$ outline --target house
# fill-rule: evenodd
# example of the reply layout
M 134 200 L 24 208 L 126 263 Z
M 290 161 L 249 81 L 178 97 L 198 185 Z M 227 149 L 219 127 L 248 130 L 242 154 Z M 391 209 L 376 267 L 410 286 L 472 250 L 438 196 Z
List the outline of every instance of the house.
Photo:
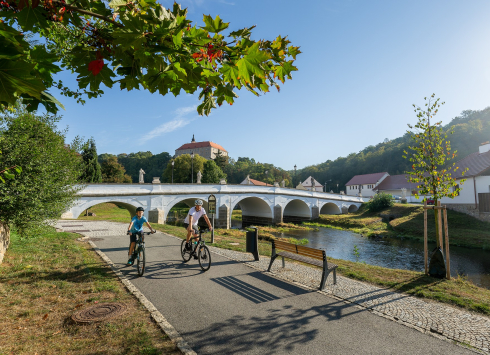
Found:
M 322 185 L 316 180 L 311 176 L 309 176 L 305 181 L 300 184 L 306 189 L 304 190 L 312 191 L 312 185 L 313 187 L 313 191 L 322 192 L 323 190 L 323 185 Z
M 220 145 L 210 141 L 198 142 L 195 141 L 194 135 L 193 135 L 191 143 L 184 144 L 175 151 L 175 157 L 185 154 L 190 154 L 192 153 L 197 154 L 207 159 L 215 159 L 216 156 L 220 151 L 222 156 L 228 156 L 228 152 Z
M 359 196 L 360 193 L 364 197 L 370 197 L 375 195 L 375 191 L 373 191 L 381 182 L 390 175 L 386 172 L 379 173 L 367 174 L 361 175 L 357 175 L 352 178 L 346 184 L 346 195 L 353 196 Z
M 479 151 L 471 154 L 456 163 L 456 165 L 459 169 L 453 175 L 461 189 L 460 194 L 453 199 L 449 198 L 441 198 L 441 204 L 455 210 L 469 214 L 482 220 L 490 221 L 490 142 L 485 142 L 479 146 Z M 460 183 L 461 179 L 466 179 L 465 184 Z M 468 167 L 468 171 L 462 175 L 462 172 Z
M 405 189 L 405 196 L 408 202 L 415 202 L 418 200 L 412 195 L 416 190 L 416 184 L 409 181 L 409 176 L 406 174 L 402 174 L 400 175 L 390 175 L 386 177 L 373 189 L 374 193 L 386 193 L 390 194 L 394 196 L 403 196 L 403 189 Z
M 263 182 L 253 179 L 250 178 L 248 174 L 247 176 L 240 184 L 248 185 L 263 186 L 267 186 L 271 187 L 275 185 L 266 184 L 268 183 Z

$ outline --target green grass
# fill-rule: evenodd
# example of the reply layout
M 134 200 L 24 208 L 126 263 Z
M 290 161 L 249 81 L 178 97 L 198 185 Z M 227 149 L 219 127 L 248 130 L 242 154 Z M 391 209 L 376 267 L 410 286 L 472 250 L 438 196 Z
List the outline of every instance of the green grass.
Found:
M 11 244 L 0 267 L 0 309 L 2 310 L 0 354 L 122 354 L 180 354 L 175 346 L 152 320 L 149 314 L 125 288 L 111 270 L 87 244 L 75 241 L 80 236 L 69 233 L 57 233 L 53 230 L 29 239 L 21 239 L 14 231 L 11 236 Z M 77 311 L 95 304 L 105 302 L 122 302 L 128 307 L 127 311 L 118 317 L 104 322 L 83 325 L 79 325 L 70 320 L 71 315 Z

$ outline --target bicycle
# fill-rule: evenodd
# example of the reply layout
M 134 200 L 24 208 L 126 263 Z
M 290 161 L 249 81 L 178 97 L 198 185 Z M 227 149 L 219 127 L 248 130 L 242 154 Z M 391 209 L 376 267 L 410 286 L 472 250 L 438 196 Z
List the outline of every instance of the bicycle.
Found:
M 148 232 L 136 233 L 138 236 L 134 250 L 132 255 L 133 259 L 137 261 L 138 276 L 142 276 L 144 274 L 145 268 L 146 257 L 145 256 L 145 249 L 144 234 L 149 235 L 154 233 L 156 231 L 150 231 L 152 232 Z M 128 230 L 127 234 L 129 235 L 130 233 Z
M 190 241 L 192 242 L 193 239 L 197 239 L 197 241 L 192 243 L 192 247 L 191 250 L 186 250 L 185 245 L 186 247 L 186 239 L 183 240 L 181 244 L 181 253 L 184 263 L 188 262 L 193 255 L 195 259 L 198 259 L 201 268 L 204 272 L 210 269 L 211 263 L 211 256 L 210 252 L 208 248 L 205 244 L 205 242 L 202 238 L 202 233 L 210 230 L 199 228 L 199 237 L 191 237 Z M 199 246 L 199 250 L 196 253 Z

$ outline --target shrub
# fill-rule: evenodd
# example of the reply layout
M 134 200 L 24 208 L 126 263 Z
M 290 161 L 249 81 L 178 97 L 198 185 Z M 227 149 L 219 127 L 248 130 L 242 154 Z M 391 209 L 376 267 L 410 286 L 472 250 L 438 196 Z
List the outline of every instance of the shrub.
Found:
M 374 212 L 376 212 L 389 207 L 392 207 L 394 203 L 390 194 L 384 193 L 378 193 L 366 204 L 369 211 Z

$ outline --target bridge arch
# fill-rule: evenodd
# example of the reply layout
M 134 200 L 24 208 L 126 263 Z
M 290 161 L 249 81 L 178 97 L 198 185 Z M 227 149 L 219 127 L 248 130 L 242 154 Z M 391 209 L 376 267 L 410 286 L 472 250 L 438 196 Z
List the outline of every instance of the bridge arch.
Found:
M 126 202 L 122 202 L 115 199 L 96 199 L 85 203 L 75 208 L 72 209 L 72 218 L 76 219 L 86 210 L 103 203 L 112 203 L 119 207 L 125 208 L 130 214 L 131 218 L 136 215 L 136 210 L 139 206 L 145 208 L 145 215 L 148 219 L 148 210 L 147 212 L 146 207 L 137 201 L 133 201 L 130 203 Z M 128 224 L 129 222 L 129 216 L 128 218 Z
M 207 197 L 198 196 L 194 197 L 192 197 L 186 196 L 179 199 L 176 199 L 171 202 L 172 203 L 167 206 L 165 213 L 165 221 L 167 221 L 168 215 L 172 208 L 176 205 L 180 203 L 184 203 L 190 208 L 195 206 L 195 200 L 200 198 L 203 202 L 203 207 L 206 211 L 207 214 L 208 212 L 208 206 Z
M 332 202 L 327 202 L 322 206 L 320 210 L 320 214 L 327 214 L 334 215 L 341 214 L 342 212 L 339 206 L 336 204 Z
M 239 205 L 242 211 L 242 228 L 251 225 L 271 225 L 273 222 L 273 213 L 271 207 L 267 201 L 259 197 L 253 196 L 248 197 L 244 197 L 235 202 L 234 203 L 230 211 L 230 225 L 231 223 L 231 213 L 237 204 Z
M 355 212 L 360 208 L 357 205 L 353 204 L 348 207 L 348 212 L 351 213 Z
M 296 223 L 311 219 L 311 212 L 310 208 L 304 200 L 296 199 L 288 201 L 284 208 L 283 215 L 283 221 L 286 223 Z

